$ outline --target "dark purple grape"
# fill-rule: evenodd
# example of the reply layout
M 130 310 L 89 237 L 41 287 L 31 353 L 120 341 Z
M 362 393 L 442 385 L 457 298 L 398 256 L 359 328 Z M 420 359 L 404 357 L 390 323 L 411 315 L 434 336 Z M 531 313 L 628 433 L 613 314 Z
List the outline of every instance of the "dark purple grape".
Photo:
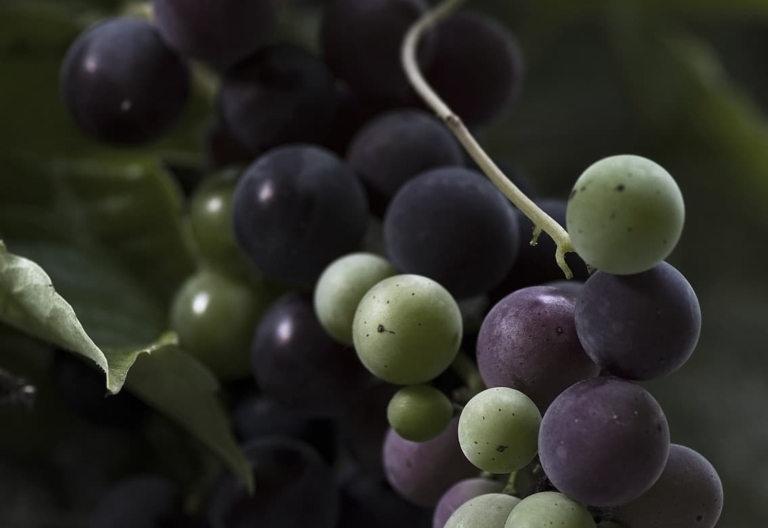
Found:
M 137 476 L 123 480 L 110 489 L 96 506 L 89 521 L 88 528 L 184 528 L 192 525 L 182 511 L 182 496 L 176 484 L 166 478 L 157 476 Z
M 494 158 L 494 162 L 509 180 L 513 183 L 529 198 L 535 200 L 537 197 L 537 193 L 533 184 L 530 180 L 528 176 L 520 167 L 506 159 L 498 159 Z M 479 172 L 483 172 L 480 168 L 466 151 L 464 157 L 466 166 Z
M 277 19 L 279 0 L 221 0 L 211 1 L 189 0 L 152 0 L 154 11 L 155 21 L 162 36 L 170 45 L 184 55 L 222 67 L 230 66 L 256 52 L 267 39 Z
M 53 380 L 60 398 L 74 413 L 99 426 L 126 429 L 134 429 L 140 425 L 147 413 L 148 407 L 133 395 L 124 390 L 117 394 L 108 396 L 104 373 L 94 365 L 88 364 L 86 359 L 79 359 L 69 352 L 61 350 L 55 354 L 53 366 Z
M 338 105 L 335 81 L 332 74 L 321 60 L 300 48 L 288 45 L 275 45 L 264 49 L 246 61 L 227 71 L 223 78 L 218 101 L 223 121 L 235 140 L 253 154 L 258 155 L 272 148 L 291 143 L 322 143 L 331 129 Z
M 615 514 L 620 521 L 629 528 L 714 528 L 720 516 L 723 505 L 723 490 L 721 481 L 714 467 L 701 455 L 690 448 L 674 444 L 670 448 L 669 458 L 662 474 L 655 484 L 639 498 L 616 509 Z
M 501 493 L 505 485 L 498 481 L 485 478 L 472 478 L 458 482 L 443 494 L 434 511 L 433 517 L 432 528 L 444 528 L 447 521 L 456 509 L 471 499 L 483 495 L 493 493 Z
M 204 141 L 204 153 L 207 166 L 215 169 L 237 165 L 244 166 L 253 162 L 254 157 L 247 149 L 234 139 L 220 116 L 216 116 L 206 129 Z
M 533 224 L 520 210 L 514 209 L 519 229 L 519 253 L 514 265 L 503 280 L 491 292 L 491 301 L 497 302 L 514 291 L 525 287 L 539 285 L 556 280 L 564 279 L 564 274 L 555 260 L 556 246 L 550 236 L 545 233 L 540 234 L 536 247 L 530 245 L 533 233 Z M 535 202 L 538 206 L 560 224 L 565 225 L 566 202 L 562 200 L 554 200 L 548 199 Z M 577 281 L 586 281 L 589 275 L 586 265 L 576 253 L 568 253 L 566 260 Z
M 385 480 L 369 475 L 358 468 L 352 468 L 342 475 L 341 484 L 341 500 L 340 519 L 337 528 L 401 528 L 430 528 L 431 511 L 411 504 L 399 496 Z
M 521 391 L 534 401 L 542 413 L 558 395 L 575 383 L 599 375 L 599 369 L 584 352 L 578 338 L 574 322 L 575 301 L 572 296 L 554 287 L 537 286 L 516 291 L 495 305 L 483 322 L 477 342 L 477 364 L 483 380 L 488 387 L 509 387 Z
M 643 388 L 630 382 L 611 377 L 598 377 L 578 383 L 561 394 L 551 405 L 544 416 L 539 435 L 539 456 L 546 475 L 558 490 L 574 500 L 593 506 L 605 507 L 625 504 L 636 499 L 650 488 L 661 475 L 669 454 L 669 428 L 663 411 L 655 399 Z
M 597 271 L 586 283 L 576 305 L 575 320 L 579 338 L 589 356 L 604 369 L 618 377 L 634 380 L 649 380 L 672 373 L 683 365 L 691 355 L 698 341 L 701 328 L 701 312 L 696 294 L 684 276 L 671 265 L 664 262 L 641 274 L 617 276 Z
M 236 434 L 239 440 L 244 443 L 260 438 L 272 436 L 281 436 L 290 437 L 305 442 L 316 450 L 328 464 L 334 464 L 338 454 L 338 427 L 334 421 L 325 419 L 309 419 L 262 395 L 253 395 L 240 402 L 234 410 L 232 417 Z
M 290 292 L 277 300 L 262 319 L 258 327 L 252 349 L 252 369 L 258 385 L 265 394 L 286 406 L 307 416 L 327 417 L 341 415 L 350 403 L 363 391 L 370 381 L 370 376 L 359 360 L 353 348 L 339 344 L 327 335 L 316 317 L 311 296 Z
M 387 408 L 392 396 L 397 392 L 397 387 L 386 382 L 378 382 L 370 386 L 358 397 L 351 404 L 342 422 L 342 429 L 344 442 L 351 456 L 359 466 L 369 474 L 376 477 L 384 477 L 382 458 L 382 451 L 385 437 L 389 428 L 387 417 Z
M 361 177 L 370 197 L 372 213 L 383 217 L 387 205 L 395 194 L 406 182 L 427 170 L 445 166 L 457 166 L 462 164 L 461 148 L 444 124 L 425 112 L 413 109 L 395 111 L 384 114 L 367 124 L 354 138 L 347 155 L 348 164 Z
M 339 503 L 338 490 L 331 470 L 314 450 L 302 442 L 283 437 L 269 437 L 255 440 L 243 446 L 243 451 L 252 469 L 256 484 L 256 492 L 250 497 L 243 483 L 233 475 L 225 475 L 218 483 L 211 497 L 208 513 L 212 528 L 304 528 L 309 525 L 318 528 L 334 528 L 337 522 Z
M 481 294 L 497 285 L 515 262 L 519 246 L 517 221 L 505 198 L 493 184 L 481 175 L 468 169 L 447 167 L 428 171 L 405 184 L 395 196 L 387 210 L 384 221 L 385 239 L 389 256 L 396 267 L 406 273 L 423 275 L 441 284 L 457 299 L 464 299 Z
M 575 299 L 578 299 L 582 292 L 584 287 L 585 283 L 577 280 L 571 280 L 562 279 L 562 280 L 552 281 L 543 285 L 557 288 L 566 293 L 570 295 Z
M 92 27 L 78 37 L 69 50 L 62 64 L 60 83 L 64 104 L 82 129 L 100 140 L 123 145 L 134 145 L 152 141 L 166 133 L 179 119 L 186 105 L 190 91 L 190 77 L 188 69 L 181 57 L 167 47 L 152 24 L 139 19 L 123 17 L 108 20 Z
M 390 428 L 385 439 L 383 451 L 383 462 L 387 480 L 402 497 L 414 504 L 426 507 L 435 506 L 446 491 L 458 481 L 475 476 L 479 470 L 464 457 L 458 439 L 458 418 L 454 418 L 443 433 L 430 441 L 418 443 L 403 439 Z
M 436 51 L 430 66 L 426 70 L 426 77 L 436 91 L 468 126 L 477 126 L 483 124 L 500 113 L 518 95 L 522 83 L 523 61 L 516 41 L 503 25 L 488 17 L 477 13 L 464 12 L 451 17 L 438 26 Z
M 289 283 L 310 284 L 316 280 L 328 264 L 337 258 L 356 249 L 365 235 L 368 219 L 367 199 L 362 185 L 352 171 L 339 159 L 327 150 L 308 145 L 295 145 L 277 148 L 265 154 L 247 169 L 235 192 L 233 207 L 233 218 L 235 234 L 241 248 L 257 269 L 270 279 Z
M 411 96 L 411 90 L 401 65 L 400 51 L 406 31 L 428 9 L 424 0 L 331 0 L 325 10 L 321 32 L 321 43 L 325 60 L 336 75 L 357 91 L 377 97 L 408 100 Z M 432 35 L 428 33 L 419 49 L 419 60 L 422 65 L 427 64 L 435 43 Z

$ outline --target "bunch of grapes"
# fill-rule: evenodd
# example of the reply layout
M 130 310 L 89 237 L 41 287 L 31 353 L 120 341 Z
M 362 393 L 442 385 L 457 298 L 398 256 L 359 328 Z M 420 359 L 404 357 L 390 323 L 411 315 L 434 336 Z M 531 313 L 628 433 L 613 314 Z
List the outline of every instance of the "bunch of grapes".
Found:
M 319 57 L 300 47 L 272 42 L 269 36 L 281 10 L 281 0 L 153 0 L 153 21 L 122 16 L 93 25 L 73 44 L 62 67 L 61 84 L 65 104 L 80 127 L 100 140 L 128 147 L 157 140 L 176 125 L 190 94 L 192 60 L 218 74 L 217 111 L 204 145 L 210 175 L 193 188 L 186 221 L 201 264 L 176 295 L 169 319 L 182 344 L 225 382 L 256 381 L 234 401 L 233 421 L 256 480 L 253 495 L 233 475 L 222 475 L 207 498 L 201 520 L 186 516 L 176 484 L 156 476 L 139 476 L 111 490 L 93 516 L 91 527 L 193 526 L 207 522 L 214 528 L 372 527 L 495 528 L 714 528 L 720 514 L 724 495 L 717 473 L 699 453 L 671 442 L 669 425 L 658 402 L 638 383 L 674 373 L 691 356 L 699 338 L 701 315 L 697 297 L 684 276 L 666 261 L 683 233 L 684 205 L 679 187 L 663 168 L 642 156 L 620 155 L 597 161 L 577 180 L 568 199 L 530 201 L 519 191 L 532 188 L 522 175 L 512 172 L 512 192 L 503 192 L 477 169 L 489 167 L 470 144 L 471 162 L 461 151 L 468 135 L 504 110 L 521 90 L 522 54 L 510 32 L 483 14 L 464 11 L 424 27 L 414 51 L 417 71 L 455 113 L 434 117 L 412 86 L 400 59 L 405 34 L 429 11 L 423 0 L 329 0 L 323 7 Z

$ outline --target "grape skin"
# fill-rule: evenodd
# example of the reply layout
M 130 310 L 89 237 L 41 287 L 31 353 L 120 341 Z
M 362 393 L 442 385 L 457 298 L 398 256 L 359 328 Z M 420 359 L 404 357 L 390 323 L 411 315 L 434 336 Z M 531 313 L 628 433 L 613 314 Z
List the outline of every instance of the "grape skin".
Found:
M 444 288 L 432 280 L 416 275 L 399 275 L 383 280 L 368 291 L 358 306 L 353 325 L 353 334 L 355 348 L 362 363 L 376 376 L 391 383 L 405 385 L 424 383 L 436 377 L 449 366 L 457 354 L 462 335 L 462 317 L 457 303 Z
M 631 155 L 621 155 L 606 158 L 591 165 L 576 182 L 569 200 L 566 218 L 567 228 L 576 251 L 591 266 L 607 273 L 622 275 L 641 273 L 650 269 L 668 257 L 680 239 L 685 218 L 685 207 L 680 189 L 670 173 L 649 159 Z
M 128 146 L 151 142 L 166 133 L 180 118 L 190 94 L 190 77 L 188 69 L 181 57 L 167 47 L 151 24 L 139 19 L 122 17 L 107 20 L 90 28 L 79 36 L 69 49 L 61 67 L 60 84 L 64 103 L 80 127 L 93 136 L 105 142 Z
M 446 523 L 451 516 L 458 508 L 471 499 L 483 495 L 502 492 L 504 484 L 498 481 L 485 478 L 474 478 L 463 480 L 457 483 L 444 493 L 434 510 L 432 528 L 445 528 Z
M 690 448 L 674 444 L 670 448 L 669 458 L 661 476 L 655 484 L 641 497 L 616 509 L 614 514 L 629 528 L 714 528 L 720 517 L 723 505 L 723 490 L 721 481 L 714 467 L 701 455 Z
M 541 415 L 533 401 L 519 391 L 505 387 L 489 388 L 473 397 L 464 408 L 460 416 L 458 434 L 461 448 L 468 460 L 484 471 L 500 474 L 513 472 L 523 468 L 536 456 L 539 427 L 541 422 Z
M 535 286 L 516 291 L 500 301 L 485 318 L 478 337 L 477 350 L 478 368 L 487 387 L 509 387 L 519 390 L 532 399 L 543 413 L 560 393 L 575 383 L 599 375 L 599 369 L 585 353 L 579 341 L 574 320 L 575 301 L 570 295 L 555 287 Z
M 321 324 L 328 334 L 340 343 L 353 345 L 352 327 L 356 310 L 365 293 L 381 281 L 397 273 L 393 265 L 382 257 L 367 253 L 355 253 L 340 258 L 333 262 L 324 270 L 315 287 L 313 299 L 314 309 Z
M 557 489 L 569 497 L 588 505 L 604 507 L 615 506 L 632 501 L 649 489 L 662 473 L 669 453 L 669 429 L 665 415 L 656 400 L 641 387 L 630 382 L 611 377 L 599 377 L 580 382 L 561 393 L 545 413 L 539 435 L 539 456 L 546 475 Z
M 498 493 L 489 493 L 469 500 L 458 508 L 445 523 L 445 528 L 504 528 L 504 523 L 520 502 L 518 498 L 509 495 Z
M 553 526 L 560 528 L 595 528 L 594 520 L 587 509 L 575 501 L 557 492 L 541 492 L 528 497 L 519 503 L 511 512 L 503 528 L 549 528 Z
M 384 477 L 384 472 L 382 458 L 382 451 L 385 437 L 389 429 L 386 413 L 389 402 L 398 389 L 394 385 L 379 381 L 374 383 L 357 396 L 345 414 L 342 423 L 343 442 L 353 460 L 368 474 L 378 477 Z
M 433 387 L 426 385 L 415 385 L 400 389 L 393 397 L 388 405 L 387 414 L 389 424 L 400 436 L 408 440 L 419 442 L 427 441 L 436 437 L 444 431 L 453 416 L 453 406 L 450 400 L 440 391 Z
M 636 275 L 620 276 L 597 272 L 586 283 L 576 306 L 575 321 L 579 338 L 589 356 L 600 366 L 615 376 L 632 380 L 649 380 L 670 374 L 682 366 L 692 354 L 698 341 L 701 328 L 701 311 L 696 294 L 684 276 L 671 265 L 663 262 L 649 270 Z

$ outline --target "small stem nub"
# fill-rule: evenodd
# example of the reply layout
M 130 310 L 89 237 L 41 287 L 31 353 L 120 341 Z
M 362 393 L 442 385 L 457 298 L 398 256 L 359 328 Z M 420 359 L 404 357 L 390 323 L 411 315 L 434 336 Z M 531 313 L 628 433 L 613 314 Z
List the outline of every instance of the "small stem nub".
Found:
M 416 56 L 416 52 L 420 38 L 428 30 L 455 10 L 465 0 L 444 0 L 420 18 L 408 31 L 403 42 L 401 57 L 405 72 L 413 88 L 444 122 L 481 169 L 509 200 L 532 221 L 538 232 L 542 231 L 551 236 L 557 247 L 556 259 L 566 278 L 571 279 L 573 275 L 565 260 L 565 254 L 574 250 L 570 237 L 564 228 L 531 200 L 515 185 L 509 180 L 483 149 L 461 120 L 430 86 L 420 70 Z M 534 243 L 538 237 L 534 234 Z

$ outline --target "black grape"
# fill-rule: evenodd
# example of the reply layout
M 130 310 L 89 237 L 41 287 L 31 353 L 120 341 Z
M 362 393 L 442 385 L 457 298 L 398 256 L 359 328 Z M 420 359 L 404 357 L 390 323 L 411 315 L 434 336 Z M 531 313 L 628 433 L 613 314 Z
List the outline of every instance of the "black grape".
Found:
M 233 218 L 235 234 L 241 248 L 257 269 L 270 279 L 290 283 L 308 284 L 314 282 L 331 261 L 356 249 L 364 237 L 368 221 L 367 199 L 362 185 L 352 171 L 339 159 L 327 150 L 307 145 L 294 145 L 277 148 L 265 154 L 249 167 L 236 189 L 233 204 Z
M 82 129 L 99 139 L 116 144 L 131 145 L 149 142 L 163 135 L 175 124 L 185 108 L 190 92 L 190 77 L 188 69 L 181 57 L 167 47 L 151 24 L 139 19 L 124 17 L 108 20 L 92 27 L 78 37 L 69 50 L 62 64 L 60 83 L 64 104 Z
M 224 123 L 234 139 L 253 154 L 258 155 L 271 148 L 286 144 L 299 142 L 322 143 L 331 129 L 338 105 L 335 81 L 331 73 L 321 60 L 300 48 L 288 45 L 275 45 L 264 49 L 226 73 L 222 80 L 218 103 Z
M 213 528 L 304 528 L 309 525 L 318 528 L 334 528 L 337 522 L 339 505 L 338 489 L 331 470 L 314 450 L 302 442 L 283 437 L 269 437 L 255 440 L 243 446 L 243 452 L 252 469 L 256 484 L 256 492 L 250 497 L 244 484 L 234 475 L 227 474 L 218 483 L 209 502 L 208 516 Z
M 615 376 L 633 380 L 649 380 L 672 373 L 684 364 L 692 354 L 699 338 L 701 327 L 701 311 L 695 292 L 683 275 L 671 265 L 663 262 L 648 271 L 633 275 L 617 276 L 597 271 L 586 283 L 576 305 L 576 328 L 585 350 L 596 363 Z
M 575 299 L 570 295 L 554 287 L 537 286 L 521 289 L 511 294 L 498 303 L 485 318 L 479 334 L 477 348 L 477 364 L 483 380 L 488 387 L 509 387 L 521 391 L 534 401 L 542 413 L 560 393 L 575 383 L 599 375 L 599 369 L 585 353 L 579 341 L 574 321 Z
M 529 286 L 539 285 L 556 280 L 564 279 L 564 273 L 557 264 L 555 257 L 556 251 L 556 245 L 549 235 L 542 233 L 539 237 L 536 247 L 530 245 L 533 233 L 533 223 L 521 212 L 515 208 L 515 214 L 518 221 L 519 231 L 519 254 L 514 265 L 500 284 L 493 289 L 490 294 L 492 302 L 497 302 L 513 291 Z M 553 199 L 548 199 L 535 202 L 539 207 L 561 225 L 565 225 L 566 201 Z M 574 275 L 575 280 L 585 281 L 589 276 L 586 265 L 576 253 L 568 253 L 566 257 L 566 261 Z
M 338 452 L 338 428 L 334 421 L 325 419 L 309 419 L 289 409 L 275 401 L 263 395 L 254 395 L 244 399 L 235 407 L 232 417 L 235 433 L 242 444 L 258 438 L 273 436 L 287 436 L 304 442 L 312 447 L 330 464 L 335 462 Z
M 205 161 L 208 167 L 216 169 L 236 165 L 247 165 L 253 162 L 254 156 L 244 147 L 233 138 L 223 120 L 220 116 L 216 116 L 206 129 L 204 139 L 204 151 Z
M 308 416 L 326 417 L 340 415 L 353 400 L 360 394 L 370 381 L 370 377 L 352 348 L 339 344 L 326 334 L 316 317 L 311 296 L 295 293 L 289 293 L 278 299 L 264 316 L 258 326 L 252 349 L 252 367 L 258 385 L 265 394 L 288 407 Z
M 529 198 L 533 200 L 537 199 L 538 194 L 529 176 L 523 170 L 513 163 L 506 159 L 497 159 L 494 157 L 494 162 L 509 180 L 513 183 Z M 466 151 L 464 157 L 466 166 L 481 173 L 481 169 Z
M 321 43 L 325 59 L 335 74 L 354 89 L 378 97 L 405 100 L 411 98 L 411 91 L 400 61 L 400 50 L 406 31 L 428 9 L 424 0 L 331 0 L 326 8 L 321 29 Z M 427 34 L 420 46 L 418 56 L 421 66 L 427 63 L 435 44 L 433 35 Z
M 149 408 L 134 396 L 124 390 L 116 395 L 107 396 L 105 375 L 98 367 L 87 364 L 86 359 L 80 360 L 71 353 L 58 350 L 54 358 L 53 371 L 54 382 L 61 399 L 76 414 L 99 426 L 132 429 L 138 427 L 146 415 Z
M 368 191 L 372 212 L 382 217 L 386 207 L 394 195 L 407 181 L 428 170 L 440 167 L 461 165 L 463 160 L 460 146 L 446 127 L 434 117 L 420 110 L 399 110 L 382 115 L 369 123 L 354 138 L 347 155 L 347 161 L 350 166 L 361 178 Z
M 153 0 L 155 21 L 162 36 L 170 45 L 184 55 L 222 67 L 230 66 L 256 52 L 267 39 L 277 19 L 279 0 L 221 0 L 211 1 L 189 0 Z
M 505 198 L 495 186 L 480 174 L 463 168 L 440 168 L 424 173 L 404 185 L 395 196 L 386 212 L 384 226 L 387 251 L 394 265 L 405 273 L 424 275 L 440 283 L 457 299 L 464 299 L 482 294 L 499 283 L 514 263 L 518 253 L 519 239 L 517 221 Z
M 539 435 L 539 456 L 546 475 L 559 491 L 573 499 L 588 505 L 604 507 L 621 505 L 636 499 L 650 488 L 660 476 L 666 464 L 669 452 L 669 427 L 663 411 L 655 399 L 643 388 L 630 382 L 611 377 L 599 377 L 580 382 L 563 392 L 551 405 L 544 416 Z
M 137 476 L 123 480 L 111 488 L 95 507 L 88 524 L 88 528 L 184 528 L 192 526 L 185 516 L 182 509 L 182 496 L 176 484 L 166 478 L 157 476 Z
M 399 496 L 383 479 L 371 476 L 357 468 L 352 467 L 343 473 L 341 479 L 341 500 L 340 519 L 337 528 L 391 528 L 395 527 L 410 528 L 431 528 L 431 511 L 411 504 Z
M 505 108 L 520 91 L 523 71 L 523 61 L 516 41 L 503 25 L 486 16 L 475 13 L 464 12 L 451 17 L 438 26 L 436 51 L 430 66 L 426 70 L 426 77 L 435 90 L 469 127 L 484 124 Z
M 716 470 L 703 456 L 690 448 L 673 444 L 670 448 L 669 458 L 662 474 L 656 483 L 643 496 L 615 510 L 616 517 L 628 528 L 714 528 L 720 516 L 723 505 L 723 487 Z

